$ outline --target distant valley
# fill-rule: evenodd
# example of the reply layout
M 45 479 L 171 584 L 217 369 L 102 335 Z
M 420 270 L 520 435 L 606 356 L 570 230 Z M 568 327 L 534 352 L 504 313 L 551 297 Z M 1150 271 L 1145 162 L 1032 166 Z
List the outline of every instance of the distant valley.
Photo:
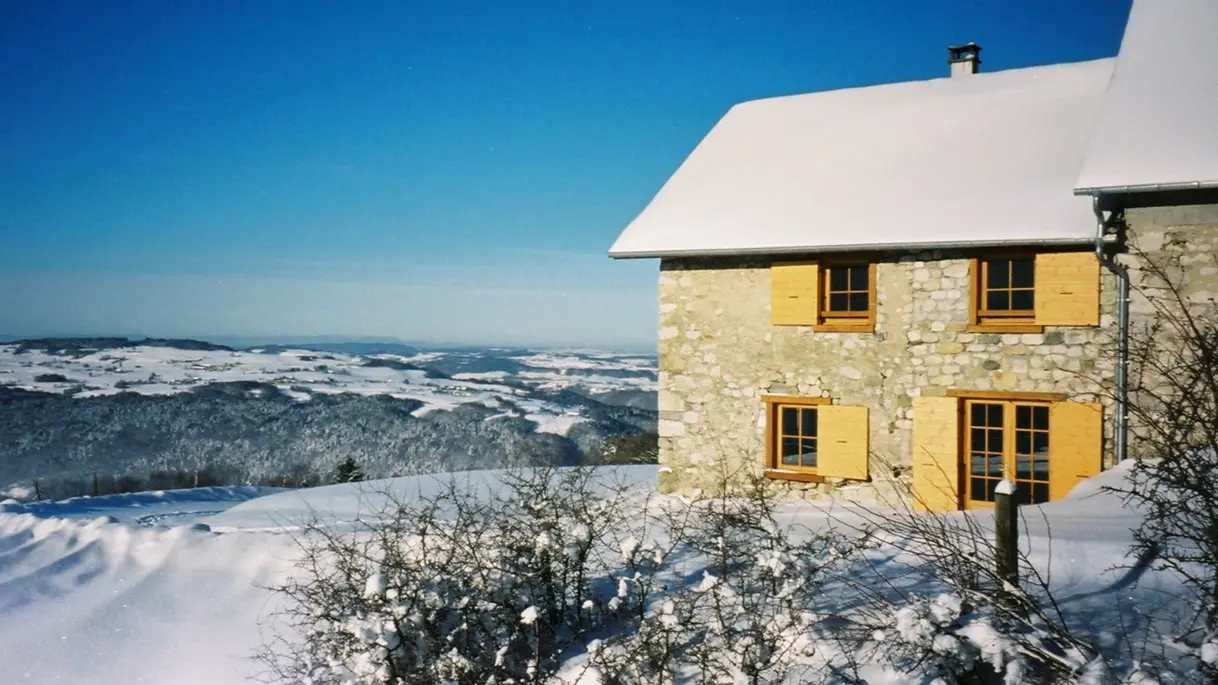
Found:
M 633 445 L 645 445 L 655 429 L 656 369 L 654 357 L 579 350 L 564 351 L 493 348 L 425 349 L 389 343 L 329 343 L 237 349 L 194 340 L 70 339 L 23 340 L 0 345 L 0 493 L 23 494 L 37 482 L 41 496 L 62 496 L 117 489 L 121 479 L 153 481 L 140 484 L 168 487 L 202 476 L 206 482 L 284 484 L 325 481 L 340 461 L 349 457 L 370 477 L 523 464 L 571 464 L 599 457 L 607 441 L 635 435 Z

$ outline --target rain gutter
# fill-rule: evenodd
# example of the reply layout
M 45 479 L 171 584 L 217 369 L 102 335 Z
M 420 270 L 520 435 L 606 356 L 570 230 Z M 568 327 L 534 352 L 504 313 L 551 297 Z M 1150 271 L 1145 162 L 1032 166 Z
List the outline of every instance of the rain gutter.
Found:
M 1128 270 L 1106 253 L 1106 231 L 1108 224 L 1104 217 L 1100 204 L 1100 198 L 1097 194 L 1092 201 L 1093 209 L 1097 224 L 1095 240 L 1095 254 L 1100 263 L 1118 278 L 1117 325 L 1118 329 L 1117 354 L 1115 374 L 1115 420 L 1114 433 L 1116 462 L 1120 463 L 1128 458 L 1128 382 L 1130 283 Z
M 1218 180 L 1212 181 L 1200 181 L 1157 183 L 1111 186 L 1104 186 L 1089 188 L 1074 188 L 1075 196 L 1086 195 L 1095 197 L 1111 194 L 1122 194 L 1146 192 L 1159 192 L 1189 190 L 1197 190 L 1218 189 Z

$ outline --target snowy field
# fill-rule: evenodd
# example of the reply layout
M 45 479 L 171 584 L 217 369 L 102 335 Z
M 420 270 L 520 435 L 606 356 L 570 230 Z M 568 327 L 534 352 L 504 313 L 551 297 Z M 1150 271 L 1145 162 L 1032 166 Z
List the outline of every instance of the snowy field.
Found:
M 399 498 L 436 491 L 440 482 L 436 477 L 413 477 L 296 491 L 233 487 L 74 499 L 61 502 L 0 505 L 0 682 L 8 684 L 87 683 L 91 685 L 218 685 L 248 683 L 257 666 L 248 658 L 267 635 L 262 630 L 278 600 L 265 589 L 288 577 L 296 550 L 292 535 L 312 514 L 337 527 L 374 514 L 384 501 L 378 491 L 387 487 Z M 1118 468 L 1083 484 L 1067 500 L 1024 509 L 1024 548 L 1051 584 L 1066 616 L 1111 643 L 1121 640 L 1119 628 L 1129 607 L 1154 601 L 1165 605 L 1176 589 L 1172 580 L 1154 571 L 1127 570 L 1125 552 L 1138 516 L 1099 488 L 1104 482 L 1120 483 L 1124 472 Z M 847 530 L 864 519 L 864 511 L 844 505 L 794 502 L 782 505 L 778 520 L 816 530 L 834 526 Z M 629 483 L 641 501 L 654 483 L 655 466 L 606 468 L 606 474 Z M 450 475 L 490 492 L 496 488 L 496 471 Z M 893 564 L 901 550 L 887 545 L 875 551 L 877 563 Z M 877 671 L 873 683 L 911 682 Z
M 343 394 L 384 395 L 423 403 L 413 414 L 420 416 L 466 404 L 478 404 L 503 411 L 504 417 L 523 417 L 537 424 L 539 431 L 565 435 L 579 419 L 579 408 L 562 406 L 536 398 L 531 391 L 559 391 L 573 388 L 594 398 L 605 393 L 626 390 L 654 391 L 656 379 L 655 360 L 641 356 L 582 350 L 535 352 L 486 356 L 486 363 L 510 367 L 504 370 L 448 374 L 438 373 L 431 368 L 447 358 L 468 359 L 477 355 L 466 352 L 426 351 L 410 356 L 382 354 L 364 356 L 306 350 L 260 351 L 186 350 L 169 347 L 143 346 L 97 350 L 80 355 L 50 353 L 34 349 L 19 351 L 18 345 L 0 345 L 0 386 L 89 398 L 129 392 L 145 395 L 167 395 L 189 391 L 211 383 L 249 381 L 270 384 L 298 402 L 308 402 L 317 394 Z

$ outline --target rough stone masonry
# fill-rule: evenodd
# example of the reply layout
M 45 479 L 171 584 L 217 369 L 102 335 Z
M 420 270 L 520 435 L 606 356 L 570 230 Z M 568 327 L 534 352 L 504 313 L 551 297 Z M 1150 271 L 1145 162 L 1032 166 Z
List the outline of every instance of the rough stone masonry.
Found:
M 1069 401 L 1101 402 L 1105 407 L 1105 443 L 1111 442 L 1117 279 L 1105 269 L 1101 277 L 1101 325 L 1097 327 L 1046 327 L 1038 334 L 1001 334 L 970 332 L 968 256 L 957 251 L 880 254 L 876 271 L 876 325 L 874 333 L 819 332 L 808 328 L 770 325 L 770 258 L 717 257 L 662 260 L 659 288 L 660 448 L 660 489 L 665 492 L 718 491 L 733 474 L 762 472 L 765 434 L 763 395 L 774 394 L 832 398 L 835 403 L 870 408 L 871 483 L 775 481 L 775 486 L 794 495 L 871 502 L 887 500 L 903 486 L 911 461 L 912 397 L 943 395 L 950 389 L 1049 392 L 1066 393 Z M 1128 211 L 1129 239 L 1153 255 L 1172 250 L 1188 253 L 1182 277 L 1193 293 L 1218 289 L 1218 272 L 1212 259 L 1218 244 L 1218 204 Z M 1134 323 L 1152 315 L 1144 296 L 1134 296 Z M 1132 277 L 1135 289 L 1141 286 L 1136 268 Z M 1126 254 L 1121 259 L 1137 267 Z

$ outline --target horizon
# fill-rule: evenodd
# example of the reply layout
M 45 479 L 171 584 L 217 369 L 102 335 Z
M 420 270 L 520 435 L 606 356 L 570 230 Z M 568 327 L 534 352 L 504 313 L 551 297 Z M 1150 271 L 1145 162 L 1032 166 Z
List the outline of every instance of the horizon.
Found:
M 1084 0 L 1063 8 L 1052 2 L 897 3 L 726 3 L 690 12 L 684 3 L 530 4 L 531 13 L 505 3 L 393 4 L 138 2 L 114 4 L 59 0 L 0 5 L 0 101 L 12 125 L 0 129 L 0 194 L 13 199 L 0 212 L 0 333 L 20 339 L 134 330 L 146 337 L 261 340 L 310 338 L 433 340 L 436 345 L 655 349 L 657 260 L 612 261 L 606 250 L 729 107 L 744 100 L 946 76 L 946 45 L 974 41 L 983 46 L 983 72 L 1107 57 L 1117 54 L 1130 1 Z
M 305 336 L 301 335 L 275 336 L 208 336 L 200 337 L 158 336 L 127 333 L 98 333 L 31 336 L 16 336 L 0 334 L 0 346 L 42 340 L 78 340 L 101 339 L 123 340 L 136 343 L 146 340 L 159 340 L 197 342 L 229 347 L 239 351 L 271 346 L 286 347 L 297 345 L 304 347 L 311 345 L 391 345 L 415 348 L 426 351 L 462 351 L 511 350 L 607 353 L 636 356 L 657 356 L 656 345 L 650 342 L 635 346 L 628 344 L 617 346 L 564 345 L 560 344 L 514 345 L 469 343 L 429 340 L 417 340 L 387 337 L 326 335 Z

